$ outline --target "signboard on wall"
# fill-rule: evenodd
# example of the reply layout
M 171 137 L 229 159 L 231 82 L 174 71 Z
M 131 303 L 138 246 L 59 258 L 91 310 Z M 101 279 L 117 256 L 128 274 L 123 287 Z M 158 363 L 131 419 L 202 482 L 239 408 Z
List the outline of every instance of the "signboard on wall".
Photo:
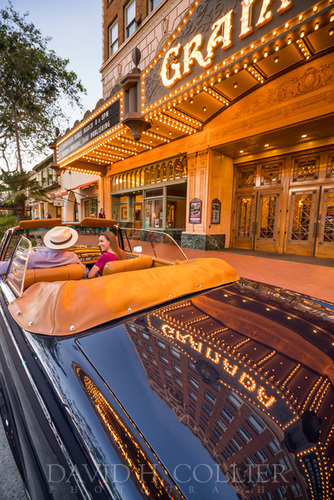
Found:
M 211 212 L 211 224 L 220 224 L 221 214 L 221 202 L 217 198 L 212 201 Z
M 56 206 L 60 207 L 64 206 L 64 201 L 62 200 L 53 200 L 53 205 Z
M 120 99 L 115 101 L 89 121 L 81 128 L 76 132 L 57 145 L 58 161 L 64 158 L 74 151 L 87 144 L 92 140 L 112 128 L 120 122 Z
M 190 201 L 189 220 L 190 223 L 200 223 L 201 221 L 201 217 L 202 203 L 200 199 L 194 199 Z

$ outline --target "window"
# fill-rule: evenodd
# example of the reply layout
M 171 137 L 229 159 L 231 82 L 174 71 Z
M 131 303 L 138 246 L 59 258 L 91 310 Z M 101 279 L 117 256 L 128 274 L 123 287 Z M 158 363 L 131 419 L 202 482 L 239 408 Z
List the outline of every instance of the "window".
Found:
M 142 330 L 141 335 L 144 339 L 149 340 L 150 338 L 150 336 L 146 333 L 143 331 Z
M 132 34 L 135 30 L 136 25 L 135 16 L 136 7 L 135 0 L 131 2 L 125 7 L 125 38 L 127 38 L 132 35 Z
M 242 445 L 238 439 L 234 437 L 232 437 L 231 440 L 231 442 L 237 450 L 240 450 L 242 447 Z
M 189 374 L 189 382 L 197 391 L 199 387 L 199 382 L 191 376 Z
M 274 455 L 279 452 L 281 448 L 279 443 L 275 438 L 274 440 L 268 443 L 267 445 L 270 450 L 272 453 Z
M 195 393 L 191 390 L 189 390 L 189 396 L 195 401 L 197 401 L 197 394 Z
M 147 351 L 153 354 L 153 348 L 149 345 L 146 344 L 145 346 Z
M 299 485 L 300 484 L 293 484 L 295 485 L 290 485 L 289 487 L 291 492 L 294 497 L 296 497 L 301 495 L 301 489 Z
M 159 339 L 156 339 L 156 343 L 158 347 L 165 350 L 166 347 L 164 342 Z
M 163 370 L 166 376 L 167 375 L 169 377 L 171 377 L 171 371 L 168 369 L 164 367 Z
M 261 463 L 265 462 L 267 460 L 267 456 L 266 455 L 263 451 L 264 450 L 260 449 L 259 450 L 255 452 L 255 456 L 258 458 Z
M 235 452 L 233 448 L 228 444 L 225 448 L 225 449 L 231 456 L 235 454 Z
M 151 12 L 158 6 L 161 1 L 162 0 L 149 0 L 149 12 Z
M 253 413 L 247 420 L 248 422 L 258 434 L 259 433 L 266 427 L 264 423 L 257 415 Z
M 215 396 L 211 394 L 207 389 L 205 393 L 205 398 L 213 405 L 214 405 L 216 400 Z
M 180 359 L 180 351 L 176 348 L 171 346 L 170 349 L 170 354 L 175 357 L 175 358 Z
M 245 458 L 246 463 L 247 463 L 252 466 L 255 466 L 256 464 L 255 460 L 250 456 L 249 456 Z
M 177 363 L 173 362 L 172 363 L 173 368 L 177 373 L 181 374 L 181 368 Z
M 155 359 L 154 358 L 150 358 L 151 363 L 156 366 L 157 366 L 157 363 Z
M 241 427 L 237 432 L 240 437 L 242 438 L 245 443 L 248 443 L 252 438 L 250 434 L 248 433 L 244 427 Z
M 109 57 L 113 55 L 118 49 L 118 23 L 116 19 L 109 28 Z
M 236 409 L 239 409 L 243 403 L 242 399 L 234 392 L 232 391 L 229 395 L 227 399 Z
M 206 425 L 208 425 L 209 421 L 207 417 L 203 414 L 201 414 L 200 417 L 203 422 L 205 422 Z
M 195 411 L 196 411 L 196 407 L 190 400 L 189 403 L 189 407 L 193 409 Z
M 232 413 L 225 407 L 223 407 L 221 411 L 221 415 L 229 422 L 231 422 L 234 417 Z
M 164 364 L 169 364 L 169 362 L 167 356 L 163 355 L 165 354 L 159 353 L 159 356 L 162 362 L 166 363 Z
M 208 404 L 207 406 L 204 402 L 202 405 L 202 408 L 205 412 L 206 413 L 210 416 L 212 413 L 211 407 L 210 409 L 208 406 Z
M 181 387 L 183 386 L 181 379 L 175 376 L 174 377 L 175 383 Z
M 221 419 L 218 419 L 216 423 L 219 428 L 224 432 L 226 431 L 227 427 L 223 422 Z

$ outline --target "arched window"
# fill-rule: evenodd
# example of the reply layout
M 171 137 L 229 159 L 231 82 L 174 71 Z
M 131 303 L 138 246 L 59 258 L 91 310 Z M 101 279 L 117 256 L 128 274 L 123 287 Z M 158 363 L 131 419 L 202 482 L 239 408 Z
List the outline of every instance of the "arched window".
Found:
M 156 182 L 155 179 L 155 168 L 153 165 L 150 169 L 150 182 L 151 184 Z
M 155 174 L 156 182 L 161 182 L 162 178 L 161 180 L 161 172 L 160 165 L 157 165 L 155 170 Z
M 148 184 L 150 183 L 150 179 L 149 170 L 147 167 L 144 172 L 144 184 Z

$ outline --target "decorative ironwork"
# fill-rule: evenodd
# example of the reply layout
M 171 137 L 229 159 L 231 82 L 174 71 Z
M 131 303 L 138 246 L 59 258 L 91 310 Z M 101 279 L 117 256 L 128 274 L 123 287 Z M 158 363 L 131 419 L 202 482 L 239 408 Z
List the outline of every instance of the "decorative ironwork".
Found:
M 323 215 L 324 215 L 323 220 L 324 220 L 323 227 L 323 235 L 322 239 L 323 243 L 334 243 L 334 189 L 330 190 L 324 190 Z M 320 237 L 322 236 L 320 232 Z
M 261 185 L 268 185 L 277 184 L 281 183 L 282 169 L 282 162 L 274 162 L 276 163 L 271 163 L 262 165 L 261 168 Z
M 318 179 L 319 174 L 320 160 L 320 156 L 314 156 L 310 158 L 308 157 L 299 158 L 295 159 L 293 171 L 293 182 L 299 182 Z
M 250 166 L 252 167 L 242 168 L 238 169 L 238 188 L 245 187 L 255 186 L 256 171 L 256 167 L 254 166 Z
M 275 241 L 277 234 L 277 217 L 279 205 L 279 194 L 272 195 L 260 195 L 259 220 L 259 231 L 258 238 L 263 239 Z
M 310 233 L 310 224 L 312 212 L 312 207 L 313 197 L 312 193 L 294 193 L 294 202 L 291 215 L 292 217 L 291 240 L 304 241 L 309 241 L 312 236 Z
M 253 218 L 253 211 L 254 205 L 253 201 L 255 196 L 250 196 L 246 197 L 238 197 L 237 208 L 236 233 L 235 238 L 244 238 L 251 239 L 251 233 Z
M 334 177 L 334 152 L 330 153 L 329 153 L 327 162 L 326 171 L 326 178 Z

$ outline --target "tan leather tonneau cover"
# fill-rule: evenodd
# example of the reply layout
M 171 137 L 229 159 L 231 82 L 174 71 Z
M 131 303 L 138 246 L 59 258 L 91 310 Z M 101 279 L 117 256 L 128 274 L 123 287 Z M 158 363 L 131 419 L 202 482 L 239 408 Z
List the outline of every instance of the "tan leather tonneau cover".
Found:
M 25 330 L 35 333 L 49 335 L 69 335 L 86 330 L 114 319 L 123 317 L 183 296 L 236 281 L 238 277 L 236 271 L 231 266 L 221 259 L 209 258 L 202 258 L 179 265 L 164 266 L 142 270 L 132 271 L 91 279 L 83 279 L 79 281 L 61 281 L 50 283 L 36 283 L 26 290 L 22 297 L 15 300 L 9 305 L 9 309 L 16 322 Z

